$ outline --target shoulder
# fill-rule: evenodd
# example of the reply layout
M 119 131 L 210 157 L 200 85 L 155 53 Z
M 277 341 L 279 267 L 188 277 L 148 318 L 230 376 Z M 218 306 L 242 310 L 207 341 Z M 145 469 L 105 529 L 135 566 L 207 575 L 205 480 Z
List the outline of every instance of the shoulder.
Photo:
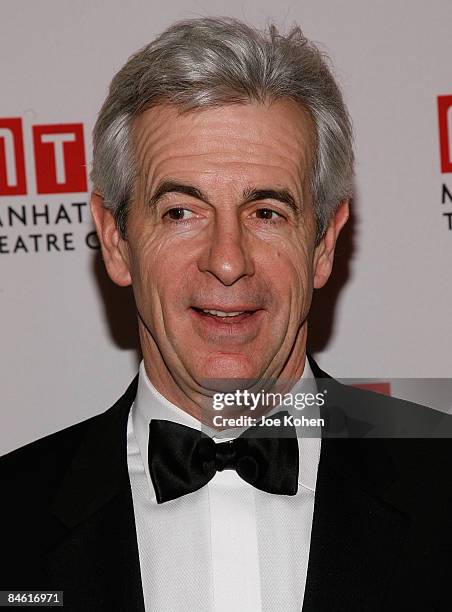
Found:
M 44 547 L 41 538 L 47 539 L 49 532 L 55 532 L 52 509 L 56 493 L 60 487 L 86 434 L 101 416 L 96 416 L 35 441 L 9 453 L 0 458 L 0 483 L 2 487 L 2 500 L 0 534 L 6 549 L 10 550 L 9 557 L 14 558 L 14 547 L 20 543 L 28 550 L 31 546 L 38 551 Z
M 95 421 L 99 419 L 98 415 L 27 444 L 7 454 L 0 457 L 0 479 L 3 483 L 7 482 L 12 483 L 18 478 L 27 477 L 31 479 L 38 477 L 44 474 L 48 474 L 49 479 L 53 480 L 57 477 L 59 472 L 64 472 L 65 466 L 72 456 L 75 448 L 79 445 L 81 440 L 86 432 Z
M 88 440 L 92 437 L 101 439 L 116 434 L 118 428 L 123 426 L 136 392 L 136 378 L 121 398 L 110 408 L 102 413 L 39 439 L 0 457 L 0 482 L 10 493 L 15 492 L 19 499 L 26 495 L 30 498 L 33 491 L 40 497 L 46 494 L 44 489 L 55 490 L 67 471 L 74 457 Z
M 309 361 L 314 373 L 319 391 L 323 393 L 325 403 L 322 410 L 322 414 L 325 418 L 325 427 L 321 432 L 329 437 L 335 437 L 404 439 L 427 439 L 452 438 L 452 415 L 444 412 L 409 401 L 340 383 L 322 370 L 310 356 Z
M 22 570 L 25 563 L 36 573 L 41 566 L 46 555 L 64 536 L 68 528 L 58 513 L 58 501 L 63 493 L 70 492 L 68 504 L 76 507 L 78 503 L 92 493 L 102 489 L 108 479 L 107 468 L 111 465 L 109 485 L 124 472 L 123 459 L 126 440 L 126 426 L 128 414 L 136 393 L 136 381 L 134 381 L 123 396 L 107 411 L 35 441 L 9 453 L 0 458 L 0 483 L 2 487 L 2 502 L 0 512 L 0 536 L 3 558 L 0 562 L 0 576 L 10 571 L 16 576 L 23 574 Z
M 43 562 L 44 556 L 64 532 L 63 525 L 54 517 L 53 506 L 55 496 L 71 466 L 75 454 L 86 434 L 99 417 L 96 416 L 35 441 L 9 453 L 0 458 L 0 482 L 2 489 L 2 503 L 0 513 L 0 537 L 3 555 L 0 565 L 0 572 L 6 584 L 15 584 L 13 578 L 20 576 L 25 580 L 36 580 Z M 29 566 L 34 569 L 31 573 L 27 574 Z

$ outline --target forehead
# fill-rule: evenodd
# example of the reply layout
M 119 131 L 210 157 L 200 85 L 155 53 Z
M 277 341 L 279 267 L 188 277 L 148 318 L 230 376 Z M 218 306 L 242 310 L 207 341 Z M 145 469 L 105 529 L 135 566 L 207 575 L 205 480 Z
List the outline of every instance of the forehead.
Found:
M 183 113 L 175 105 L 163 104 L 146 111 L 135 120 L 133 127 L 133 138 L 136 156 L 143 178 L 147 184 L 167 178 L 187 178 L 219 182 L 223 180 L 253 180 L 262 181 L 266 177 L 280 183 L 297 183 L 307 177 L 311 170 L 315 139 L 313 122 L 308 112 L 292 100 L 284 100 L 266 104 L 238 104 L 205 109 L 198 109 Z

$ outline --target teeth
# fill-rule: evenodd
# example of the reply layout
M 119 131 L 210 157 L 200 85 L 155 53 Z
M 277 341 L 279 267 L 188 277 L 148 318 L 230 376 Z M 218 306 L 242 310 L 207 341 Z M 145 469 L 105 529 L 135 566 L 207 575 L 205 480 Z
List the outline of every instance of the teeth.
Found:
M 203 309 L 203 312 L 206 313 L 219 317 L 230 317 L 239 315 L 244 313 L 246 311 L 231 312 L 227 313 L 222 311 L 215 310 L 211 310 Z

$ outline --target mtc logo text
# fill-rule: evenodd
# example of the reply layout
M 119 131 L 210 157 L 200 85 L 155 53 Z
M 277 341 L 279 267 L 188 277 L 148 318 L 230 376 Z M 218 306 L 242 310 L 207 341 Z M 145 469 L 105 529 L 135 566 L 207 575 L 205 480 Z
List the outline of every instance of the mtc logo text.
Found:
M 32 126 L 32 134 L 35 180 L 35 194 L 78 193 L 87 191 L 87 181 L 83 124 L 79 123 L 70 124 L 36 125 Z M 0 118 L 0 196 L 20 196 L 28 194 L 27 183 L 26 160 L 24 145 L 22 118 Z

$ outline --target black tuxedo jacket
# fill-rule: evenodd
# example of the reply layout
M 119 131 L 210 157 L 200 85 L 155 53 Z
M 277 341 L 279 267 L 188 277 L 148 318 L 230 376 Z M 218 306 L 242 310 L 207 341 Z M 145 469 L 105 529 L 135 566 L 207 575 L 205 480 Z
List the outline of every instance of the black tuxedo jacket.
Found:
M 303 612 L 407 610 L 452 610 L 452 586 L 449 581 L 452 555 L 452 447 L 449 439 L 323 439 L 318 474 L 309 562 Z M 143 612 L 144 608 L 132 498 L 126 459 L 126 423 L 136 392 L 136 378 L 117 403 L 104 413 L 18 449 L 0 459 L 0 480 L 2 488 L 0 536 L 0 590 L 63 590 L 65 611 Z M 351 414 L 350 423 L 359 422 L 359 406 L 371 406 L 381 414 L 408 409 L 412 404 L 343 386 L 329 378 L 337 394 L 340 413 Z M 328 377 L 312 361 L 315 377 Z

